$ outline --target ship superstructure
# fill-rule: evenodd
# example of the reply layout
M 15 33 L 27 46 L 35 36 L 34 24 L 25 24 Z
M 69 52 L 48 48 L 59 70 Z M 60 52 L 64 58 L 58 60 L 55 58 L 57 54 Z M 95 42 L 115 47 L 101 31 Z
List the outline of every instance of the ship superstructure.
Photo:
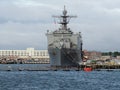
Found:
M 75 18 L 77 16 L 71 16 L 67 15 L 67 10 L 65 8 L 64 6 L 63 15 L 59 16 L 54 16 L 52 17 L 59 18 L 60 20 L 59 24 L 61 24 L 61 27 L 59 29 L 52 32 L 47 31 L 47 32 L 46 36 L 47 34 L 48 46 L 48 50 L 50 58 L 50 62 L 51 66 L 78 66 L 79 64 L 82 60 L 82 39 L 81 34 L 80 32 L 75 34 L 75 33 L 71 31 L 71 29 L 67 27 L 67 25 L 69 22 L 71 18 Z

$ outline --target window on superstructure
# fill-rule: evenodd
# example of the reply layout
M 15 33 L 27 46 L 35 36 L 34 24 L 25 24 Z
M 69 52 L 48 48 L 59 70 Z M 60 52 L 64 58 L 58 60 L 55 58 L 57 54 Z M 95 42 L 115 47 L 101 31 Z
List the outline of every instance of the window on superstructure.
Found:
M 42 51 L 40 52 L 40 56 L 43 56 Z
M 39 52 L 37 52 L 37 56 L 39 56 Z
M 43 56 L 45 56 L 45 52 L 43 52 Z
M 34 52 L 34 55 L 37 56 L 37 52 Z
M 21 52 L 21 56 L 23 56 L 23 52 Z
M 1 57 L 2 55 L 1 50 L 0 52 Z

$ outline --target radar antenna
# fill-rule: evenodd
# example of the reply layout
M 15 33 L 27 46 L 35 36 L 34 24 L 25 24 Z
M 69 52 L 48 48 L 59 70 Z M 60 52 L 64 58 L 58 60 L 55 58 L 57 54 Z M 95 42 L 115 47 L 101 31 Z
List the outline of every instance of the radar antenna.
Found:
M 61 21 L 57 23 L 61 24 L 62 28 L 59 29 L 63 30 L 68 30 L 67 25 L 69 22 L 71 18 L 76 18 L 78 16 L 74 16 L 70 15 L 72 16 L 68 15 L 67 16 L 67 11 L 65 6 L 64 5 L 63 15 L 57 16 L 52 16 L 55 18 L 59 18 L 60 20 Z

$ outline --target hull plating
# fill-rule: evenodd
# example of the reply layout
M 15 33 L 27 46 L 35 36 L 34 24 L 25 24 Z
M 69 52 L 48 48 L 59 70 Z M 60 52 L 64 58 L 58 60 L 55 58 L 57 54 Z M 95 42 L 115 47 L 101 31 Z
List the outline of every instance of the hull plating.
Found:
M 50 60 L 51 66 L 78 66 L 78 65 L 81 60 L 81 55 L 80 50 L 74 49 L 67 49 L 63 48 L 61 49 L 55 48 L 51 48 L 53 49 L 49 49 Z

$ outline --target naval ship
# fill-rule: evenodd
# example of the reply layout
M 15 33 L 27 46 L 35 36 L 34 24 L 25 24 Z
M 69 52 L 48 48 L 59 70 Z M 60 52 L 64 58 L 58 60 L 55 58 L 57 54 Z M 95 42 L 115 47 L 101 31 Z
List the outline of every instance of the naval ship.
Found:
M 82 41 L 81 32 L 75 33 L 67 26 L 71 18 L 74 18 L 78 16 L 73 16 L 67 15 L 67 11 L 64 5 L 64 9 L 62 15 L 58 16 L 52 16 L 59 19 L 60 21 L 57 23 L 60 24 L 60 28 L 59 28 L 56 30 L 51 32 L 47 31 L 46 36 L 47 36 L 48 44 L 48 50 L 50 58 L 50 65 L 53 66 L 61 66 L 59 67 L 69 66 L 74 67 L 79 65 L 82 60 Z

